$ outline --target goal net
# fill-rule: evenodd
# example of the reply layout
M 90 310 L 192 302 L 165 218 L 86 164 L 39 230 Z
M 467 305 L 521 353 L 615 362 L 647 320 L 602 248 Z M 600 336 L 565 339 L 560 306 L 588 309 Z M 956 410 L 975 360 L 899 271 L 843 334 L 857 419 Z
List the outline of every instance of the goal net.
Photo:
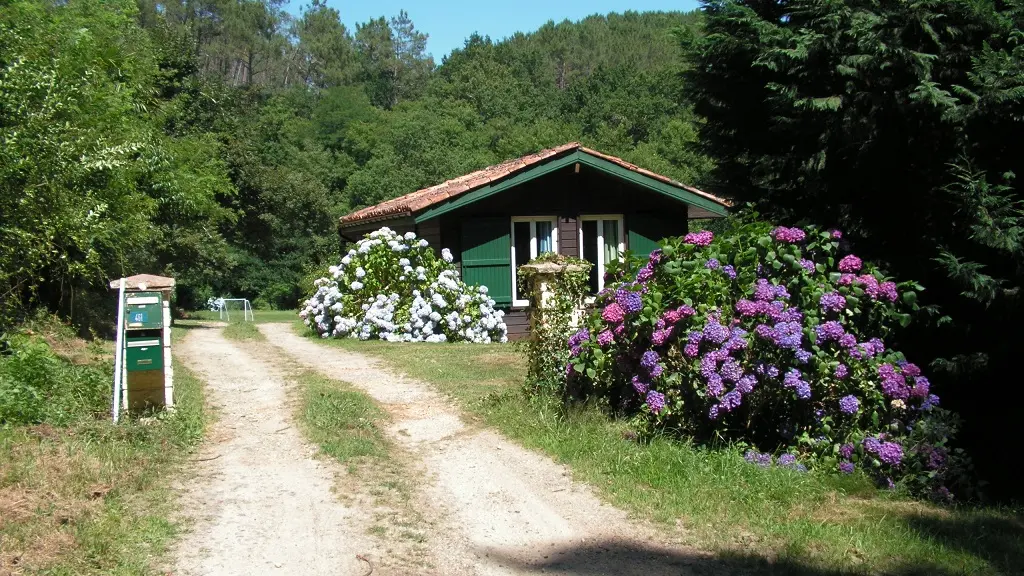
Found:
M 220 320 L 230 321 L 233 315 L 238 319 L 245 321 L 254 321 L 254 314 L 250 302 L 244 298 L 219 298 L 215 300 L 216 311 L 218 311 Z

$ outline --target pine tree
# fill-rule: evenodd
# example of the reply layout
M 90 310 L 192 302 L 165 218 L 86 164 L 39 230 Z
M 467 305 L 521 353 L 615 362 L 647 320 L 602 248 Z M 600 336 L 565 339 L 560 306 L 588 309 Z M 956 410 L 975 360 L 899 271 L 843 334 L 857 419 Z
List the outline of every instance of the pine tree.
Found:
M 716 164 L 713 185 L 743 201 L 750 201 L 779 222 L 809 221 L 842 228 L 861 255 L 888 262 L 893 274 L 922 281 L 929 289 L 925 297 L 953 322 L 936 331 L 922 326 L 908 344 L 935 359 L 935 368 L 947 369 L 946 394 L 969 417 L 968 435 L 977 440 L 982 460 L 996 454 L 984 453 L 985 440 L 1001 433 L 986 398 L 964 392 L 966 384 L 987 382 L 1013 365 L 1024 338 L 1017 328 L 1023 314 L 1017 295 L 1022 281 L 1022 204 L 1012 174 L 1024 169 L 1017 141 L 1024 125 L 1024 69 L 1022 65 L 1021 2 L 927 1 L 879 2 L 868 0 L 800 0 L 780 3 L 749 0 L 712 0 L 705 4 L 706 33 L 687 42 L 691 69 L 686 75 L 686 93 L 705 120 L 700 139 Z M 999 392 L 1021 397 L 1019 387 Z

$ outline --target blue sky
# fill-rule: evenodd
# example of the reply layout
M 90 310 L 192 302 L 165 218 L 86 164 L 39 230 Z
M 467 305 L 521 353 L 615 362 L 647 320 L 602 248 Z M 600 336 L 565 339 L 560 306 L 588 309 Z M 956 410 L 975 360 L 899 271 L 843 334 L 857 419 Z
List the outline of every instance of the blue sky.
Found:
M 548 21 L 577 20 L 596 13 L 623 12 L 628 10 L 647 11 L 692 10 L 699 6 L 697 0 L 546 0 L 523 0 L 507 2 L 488 0 L 475 1 L 463 0 L 429 1 L 425 0 L 383 0 L 355 2 L 328 0 L 328 4 L 339 11 L 344 24 L 353 32 L 357 23 L 381 16 L 391 17 L 404 8 L 418 29 L 429 34 L 427 49 L 438 62 L 453 49 L 463 46 L 464 39 L 474 32 L 499 40 L 519 31 L 533 31 Z M 297 14 L 309 0 L 291 0 L 288 10 Z

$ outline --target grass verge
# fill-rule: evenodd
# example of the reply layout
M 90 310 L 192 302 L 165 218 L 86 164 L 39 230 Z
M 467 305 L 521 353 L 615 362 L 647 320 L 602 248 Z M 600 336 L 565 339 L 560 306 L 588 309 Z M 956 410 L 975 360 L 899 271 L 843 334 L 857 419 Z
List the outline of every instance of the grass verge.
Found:
M 345 383 L 325 377 L 312 371 L 304 371 L 294 376 L 300 391 L 297 418 L 307 438 L 318 445 L 322 453 L 342 463 L 358 484 L 347 482 L 339 494 L 350 498 L 355 491 L 364 490 L 374 501 L 374 519 L 367 533 L 392 544 L 398 541 L 408 548 L 391 560 L 400 568 L 426 565 L 424 522 L 412 498 L 415 486 L 403 463 L 399 450 L 384 436 L 383 427 L 388 421 L 388 414 L 368 396 Z
M 252 310 L 253 320 L 256 323 L 292 322 L 298 319 L 298 310 Z M 218 312 L 206 310 L 187 312 L 187 318 L 191 320 L 218 321 L 222 320 Z M 244 320 L 244 315 L 242 310 L 236 310 L 232 309 L 230 312 L 230 322 L 234 322 L 237 320 Z
M 681 522 L 694 544 L 719 552 L 737 570 L 761 568 L 764 572 L 823 575 L 868 574 L 927 574 L 944 575 L 1018 574 L 1024 564 L 1024 516 L 1019 510 L 965 506 L 950 509 L 905 499 L 873 488 L 864 478 L 802 474 L 782 469 L 764 470 L 744 463 L 739 449 L 709 450 L 662 437 L 643 444 L 630 439 L 627 423 L 611 420 L 595 408 L 581 407 L 566 410 L 557 402 L 526 398 L 519 390 L 525 376 L 525 360 L 515 347 L 507 345 L 431 345 L 315 339 L 322 343 L 379 357 L 395 370 L 433 384 L 459 402 L 466 412 L 530 448 L 540 449 L 572 468 L 576 477 L 593 485 L 609 501 L 643 518 L 668 523 Z
M 224 327 L 223 334 L 226 338 L 237 341 L 265 341 L 266 339 L 253 322 L 233 321 Z
M 355 465 L 360 459 L 371 460 L 382 460 L 386 458 L 389 446 L 381 430 L 386 414 L 370 397 L 340 382 L 306 371 L 296 377 L 301 390 L 300 414 L 305 433 L 310 440 L 318 445 L 323 452 L 341 462 Z
M 85 415 L 65 426 L 37 425 L 9 425 L 0 427 L 0 574 L 105 575 L 152 575 L 179 529 L 171 520 L 175 499 L 168 483 L 190 449 L 202 438 L 206 422 L 201 382 L 183 366 L 175 362 L 176 412 L 141 420 L 128 417 L 115 427 L 101 415 Z M 94 362 L 110 362 L 109 358 L 99 358 Z M 180 329 L 173 336 L 180 339 Z

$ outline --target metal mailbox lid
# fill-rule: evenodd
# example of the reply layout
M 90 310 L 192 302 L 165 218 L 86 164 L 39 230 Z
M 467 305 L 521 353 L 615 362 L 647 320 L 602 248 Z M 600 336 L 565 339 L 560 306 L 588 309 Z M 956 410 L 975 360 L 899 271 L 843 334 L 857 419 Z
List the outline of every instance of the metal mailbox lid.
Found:
M 164 370 L 162 338 L 156 337 L 146 337 L 144 338 L 127 338 L 125 352 L 127 371 Z
M 125 303 L 126 307 L 125 318 L 126 326 L 128 330 L 149 329 L 158 329 L 163 327 L 163 300 L 161 292 L 136 292 L 126 294 Z

